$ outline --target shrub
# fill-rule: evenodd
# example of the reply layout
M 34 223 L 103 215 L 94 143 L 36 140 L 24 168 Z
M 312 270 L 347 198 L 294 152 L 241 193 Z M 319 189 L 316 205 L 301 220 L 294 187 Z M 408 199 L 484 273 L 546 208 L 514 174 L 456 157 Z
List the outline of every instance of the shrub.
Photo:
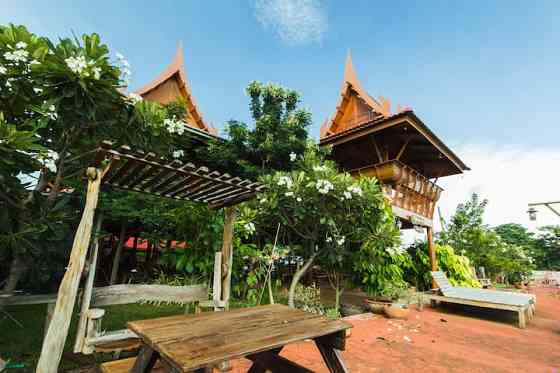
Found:
M 454 249 L 449 245 L 435 244 L 436 256 L 438 265 L 438 269 L 446 273 L 450 283 L 456 286 L 473 287 L 481 287 L 472 270 L 469 259 L 465 256 L 456 254 Z M 408 250 L 412 260 L 412 266 L 407 268 L 405 277 L 407 281 L 414 285 L 420 290 L 426 290 L 430 288 L 432 280 L 430 273 L 431 270 L 427 244 L 424 242 L 417 242 L 409 247 Z

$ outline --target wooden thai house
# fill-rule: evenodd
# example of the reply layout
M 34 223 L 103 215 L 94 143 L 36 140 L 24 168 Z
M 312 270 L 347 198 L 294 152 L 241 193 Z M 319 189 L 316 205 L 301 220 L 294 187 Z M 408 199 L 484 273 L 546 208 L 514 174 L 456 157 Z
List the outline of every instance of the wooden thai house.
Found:
M 469 169 L 464 162 L 443 143 L 410 108 L 397 106 L 396 110 L 392 113 L 390 101 L 382 97 L 375 99 L 364 90 L 358 79 L 353 66 L 351 56 L 348 54 L 340 96 L 334 115 L 322 125 L 320 135 L 320 145 L 325 146 L 332 146 L 332 157 L 342 169 L 354 175 L 375 177 L 380 181 L 385 196 L 390 200 L 394 214 L 399 220 L 402 228 L 423 227 L 427 228 L 428 239 L 433 266 L 435 267 L 435 255 L 433 251 L 432 230 L 435 206 L 442 193 L 442 188 L 437 185 L 437 180 L 442 177 L 459 174 Z
M 217 136 L 217 131 L 209 122 L 205 121 L 197 105 L 188 83 L 184 62 L 184 55 L 182 46 L 180 44 L 171 63 L 152 81 L 134 92 L 146 100 L 157 102 L 164 105 L 181 99 L 186 103 L 187 113 L 184 119 L 189 132 L 202 140 Z

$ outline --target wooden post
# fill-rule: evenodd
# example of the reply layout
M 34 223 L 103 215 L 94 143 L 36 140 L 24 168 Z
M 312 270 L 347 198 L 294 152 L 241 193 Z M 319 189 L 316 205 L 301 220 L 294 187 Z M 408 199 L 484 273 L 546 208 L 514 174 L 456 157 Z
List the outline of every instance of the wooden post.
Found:
M 102 176 L 101 171 L 90 167 L 87 171 L 88 183 L 86 201 L 81 220 L 75 235 L 68 266 L 60 285 L 54 313 L 42 346 L 41 354 L 36 369 L 36 373 L 56 373 L 61 359 L 69 328 L 87 252 L 90 242 L 95 211 L 97 206 Z
M 229 308 L 229 302 L 231 287 L 231 282 L 233 251 L 233 233 L 236 211 L 234 207 L 225 207 L 225 214 L 222 249 L 221 251 L 222 255 L 222 300 L 225 304 L 226 311 Z
M 111 267 L 110 285 L 113 285 L 116 281 L 118 273 L 119 265 L 122 252 L 124 244 L 126 229 L 126 224 L 124 221 L 121 225 L 121 229 L 119 237 L 119 241 L 113 261 L 112 268 Z
M 435 248 L 433 240 L 433 236 L 432 229 L 431 227 L 426 227 L 427 231 L 427 238 L 428 248 L 431 266 L 431 271 L 437 271 L 437 262 Z M 432 279 L 432 287 L 433 289 L 437 288 L 437 286 L 435 282 L 436 281 Z
M 214 270 L 213 279 L 212 299 L 214 303 L 214 311 L 220 311 L 223 309 L 219 305 L 222 299 L 221 298 L 222 293 L 221 288 L 222 283 L 221 282 L 222 278 L 221 274 L 222 262 L 222 252 L 215 252 Z
M 47 309 L 45 322 L 44 331 L 44 339 L 46 335 L 53 315 L 55 304 L 55 303 L 50 302 L 48 303 L 47 304 Z
M 88 275 L 82 297 L 82 303 L 79 321 L 76 332 L 76 337 L 74 347 L 74 353 L 78 353 L 82 351 L 84 346 L 84 342 L 86 335 L 86 331 L 87 315 L 90 307 L 96 272 L 97 266 L 99 246 L 99 234 L 103 218 L 102 212 L 100 212 L 97 217 L 96 221 L 94 237 L 95 241 L 92 246 L 90 257 Z

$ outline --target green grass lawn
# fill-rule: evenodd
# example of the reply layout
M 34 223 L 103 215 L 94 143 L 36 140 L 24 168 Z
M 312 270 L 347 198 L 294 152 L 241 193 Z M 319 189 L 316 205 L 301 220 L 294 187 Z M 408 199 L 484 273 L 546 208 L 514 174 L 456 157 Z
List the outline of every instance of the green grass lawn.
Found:
M 39 357 L 42 344 L 46 311 L 46 305 L 27 305 L 25 306 L 13 306 L 5 307 L 4 310 L 21 323 L 23 328 L 19 326 L 0 312 L 0 358 L 11 363 L 23 363 L 25 367 L 8 369 L 7 373 L 34 372 Z M 127 321 L 146 319 L 181 314 L 185 312 L 185 306 L 175 305 L 128 304 L 105 307 L 106 313 L 103 319 L 103 330 L 116 330 L 125 328 Z M 73 315 L 70 329 L 60 367 L 63 370 L 69 370 L 98 363 L 107 360 L 112 360 L 112 354 L 79 355 L 71 353 L 75 339 L 75 330 L 78 319 L 77 309 Z M 231 304 L 232 308 L 248 307 L 254 305 L 246 302 L 232 300 Z
M 7 370 L 7 372 L 33 372 L 39 357 L 42 344 L 46 311 L 46 305 L 7 306 L 5 310 L 22 324 L 23 329 L 0 312 L 0 359 L 14 363 L 23 363 L 26 368 L 16 368 Z M 155 306 L 147 304 L 129 304 L 106 307 L 106 314 L 103 320 L 103 329 L 108 330 L 115 330 L 124 328 L 127 321 L 160 317 L 184 313 L 185 306 L 173 305 L 167 305 Z M 78 317 L 76 311 L 72 320 L 69 335 L 66 342 L 65 350 L 60 367 L 64 370 L 74 369 L 80 366 L 90 365 L 103 360 L 111 360 L 111 354 L 83 355 L 75 355 L 71 353 L 75 338 L 75 329 Z

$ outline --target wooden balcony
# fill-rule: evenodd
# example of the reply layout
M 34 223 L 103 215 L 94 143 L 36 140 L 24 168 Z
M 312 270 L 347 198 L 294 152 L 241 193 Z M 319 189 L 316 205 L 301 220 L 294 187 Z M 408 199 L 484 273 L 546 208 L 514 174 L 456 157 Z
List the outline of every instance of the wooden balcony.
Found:
M 390 200 L 393 207 L 393 212 L 398 216 L 416 225 L 431 226 L 435 205 L 439 198 L 443 189 L 415 170 L 408 166 L 397 160 L 390 160 L 385 162 L 348 171 L 355 176 L 360 176 L 376 177 L 382 184 L 384 194 Z

